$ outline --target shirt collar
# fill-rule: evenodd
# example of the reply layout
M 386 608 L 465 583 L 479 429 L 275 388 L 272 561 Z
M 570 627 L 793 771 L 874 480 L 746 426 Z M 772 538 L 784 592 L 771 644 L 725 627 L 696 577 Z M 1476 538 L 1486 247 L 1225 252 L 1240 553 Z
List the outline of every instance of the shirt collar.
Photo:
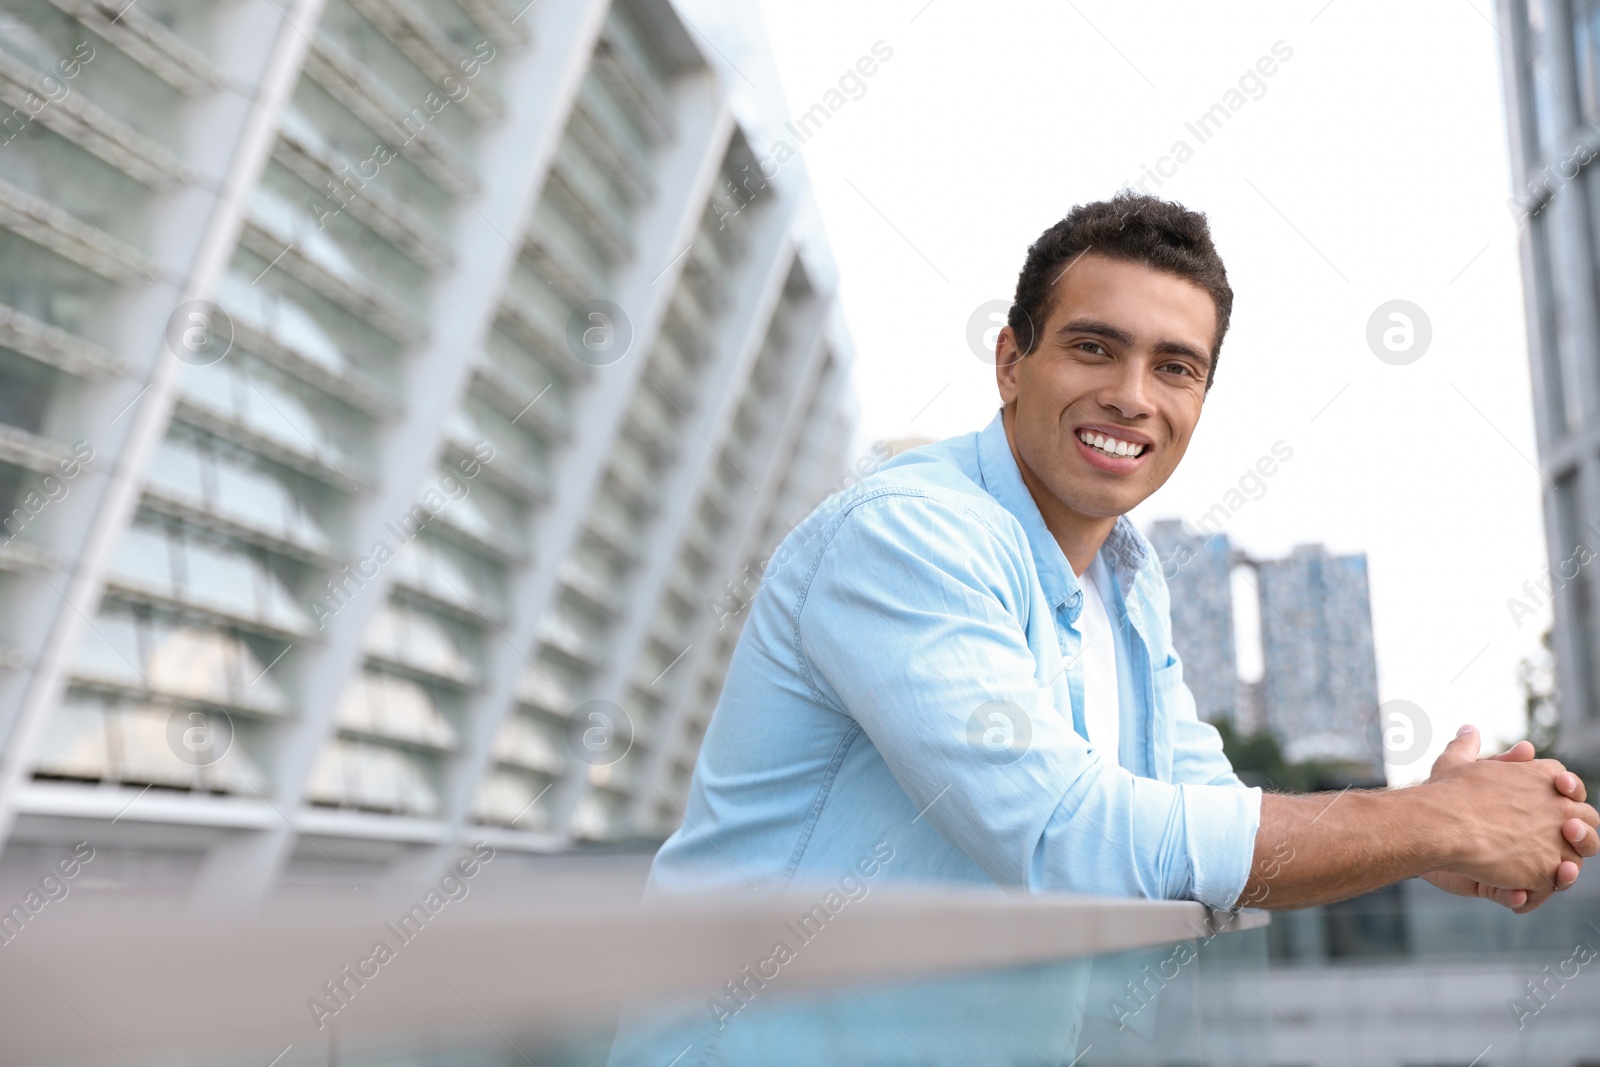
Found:
M 1041 584 L 1053 610 L 1068 603 L 1075 612 L 1081 606 L 1082 596 L 1079 581 L 1023 481 L 1004 429 L 1003 412 L 997 412 L 990 424 L 978 436 L 978 465 L 985 489 L 1021 523 L 1029 542 Z M 1112 568 L 1123 595 L 1129 593 L 1138 573 L 1150 557 L 1145 541 L 1126 514 L 1119 516 L 1096 557 Z

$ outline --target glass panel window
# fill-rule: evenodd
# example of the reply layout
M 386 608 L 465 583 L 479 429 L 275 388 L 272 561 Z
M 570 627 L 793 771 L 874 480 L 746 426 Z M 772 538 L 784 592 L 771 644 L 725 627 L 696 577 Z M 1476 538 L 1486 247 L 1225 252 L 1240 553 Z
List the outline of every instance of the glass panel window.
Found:
M 348 680 L 341 692 L 337 707 L 337 722 L 341 728 L 362 732 L 376 732 L 377 728 L 372 711 L 372 703 L 369 693 L 366 674 L 356 674 Z
M 458 740 L 455 730 L 439 709 L 432 696 L 425 688 L 410 680 L 368 670 L 350 681 L 341 696 L 339 707 L 339 725 L 347 729 L 452 749 Z
M 341 760 L 345 766 L 348 802 L 360 807 L 386 811 L 404 811 L 420 815 L 432 815 L 438 811 L 438 796 L 420 765 L 397 750 L 381 745 L 345 739 L 336 742 L 343 750 Z
M 518 700 L 534 706 L 564 713 L 570 707 L 571 701 L 567 690 L 548 667 L 536 669 L 531 665 L 525 665 L 519 677 L 516 692 Z
M 201 777 L 207 788 L 216 791 L 240 794 L 264 793 L 267 778 L 249 753 L 245 745 L 237 737 L 217 761 L 201 768 Z
M 372 615 L 364 633 L 363 648 L 369 654 L 396 661 L 404 661 L 404 651 L 400 615 L 392 606 L 386 605 Z
M 403 809 L 403 779 L 407 769 L 397 753 L 390 749 L 358 742 L 346 741 L 347 765 L 353 773 L 349 775 L 353 788 L 353 799 L 358 806 L 388 811 Z
M 109 567 L 110 575 L 120 584 L 150 591 L 169 596 L 173 594 L 171 549 L 165 531 L 146 525 L 136 525 L 129 528 L 119 542 Z
M 411 680 L 383 674 L 371 674 L 367 678 L 368 691 L 378 706 L 376 717 L 381 724 L 382 732 L 389 736 L 447 748 L 455 747 L 458 738 L 454 728 L 443 714 L 428 690 Z
M 445 624 L 431 616 L 418 612 L 410 612 L 407 617 L 406 636 L 407 661 L 420 668 L 444 676 L 465 679 L 472 675 L 471 666 L 461 653 Z
M 170 694 L 211 700 L 221 703 L 229 702 L 239 686 L 239 651 L 237 642 L 221 632 L 156 622 L 151 627 L 151 649 L 147 674 L 151 688 Z
M 205 712 L 191 706 L 177 710 L 144 705 L 120 708 L 111 719 L 112 726 L 114 775 L 120 781 L 193 788 L 197 780 L 196 767 L 182 760 L 173 752 L 168 739 L 169 721 L 174 714 L 194 715 L 205 721 Z M 203 727 L 210 723 L 200 722 Z
M 230 464 L 220 463 L 216 467 L 216 507 L 218 512 L 245 525 L 274 534 L 282 534 L 287 528 L 288 494 L 282 484 L 265 475 Z
M 502 761 L 560 774 L 564 765 L 564 741 L 554 723 L 546 721 L 536 721 L 528 715 L 514 712 L 504 722 L 494 744 L 494 756 Z
M 305 605 L 295 596 L 279 571 L 260 560 L 255 560 L 256 580 L 260 591 L 261 621 L 280 629 L 298 633 L 310 632 L 312 619 Z
M 471 663 L 463 654 L 445 623 L 428 614 L 395 607 L 392 603 L 374 615 L 365 635 L 365 647 L 368 652 L 443 677 L 466 681 L 474 675 Z
M 168 439 L 162 442 L 148 469 L 147 484 L 165 495 L 195 506 L 202 506 L 205 497 L 204 480 L 202 470 L 203 458 L 193 447 L 185 443 Z
M 49 409 L 52 379 L 57 372 L 52 369 L 0 349 L 0 422 L 34 433 L 40 432 Z
M 215 412 L 229 418 L 237 418 L 240 403 L 239 396 L 246 385 L 235 359 L 225 359 L 217 363 L 203 366 L 190 364 L 183 367 L 180 388 L 184 400 L 208 411 Z
M 142 667 L 137 620 L 127 612 L 101 613 L 79 640 L 72 668 L 76 676 L 128 686 L 143 686 L 146 681 Z
M 337 450 L 327 438 L 319 421 L 308 406 L 297 396 L 271 381 L 253 377 L 247 389 L 240 392 L 240 417 L 244 423 L 263 435 L 297 452 L 320 454 L 333 463 Z
M 270 290 L 245 278 L 242 274 L 230 271 L 219 285 L 219 301 L 244 325 L 291 349 L 337 375 L 346 374 L 349 365 L 339 345 L 311 312 L 286 294 Z
M 364 284 L 361 273 L 339 245 L 323 230 L 311 224 L 311 216 L 269 186 L 261 185 L 256 188 L 251 198 L 250 211 L 252 222 L 286 245 L 293 245 L 309 259 L 341 281 L 357 286 Z
M 541 777 L 506 769 L 497 769 L 486 776 L 479 788 L 474 805 L 474 815 L 483 821 L 532 830 L 541 830 L 550 827 L 551 815 L 546 805 L 551 799 L 547 781 Z
M 314 803 L 342 806 L 346 803 L 349 792 L 346 779 L 345 750 L 342 742 L 336 739 L 328 742 L 320 751 L 307 782 L 307 798 Z
M 51 717 L 49 726 L 40 744 L 36 761 L 36 773 L 54 776 L 100 780 L 109 776 L 109 757 L 105 703 L 99 699 L 69 694 L 58 706 Z
M 576 836 L 593 840 L 602 840 L 616 835 L 624 829 L 625 806 L 622 799 L 614 794 L 591 790 L 583 799 L 573 817 L 572 829 Z
M 249 557 L 237 551 L 229 551 L 202 542 L 190 541 L 184 545 L 184 598 L 192 603 L 213 608 L 229 614 L 245 618 L 256 618 L 259 613 L 255 569 Z
M 284 659 L 287 653 L 285 648 L 269 646 L 264 655 L 259 655 L 249 642 L 241 638 L 238 642 L 241 685 L 235 694 L 234 703 L 280 713 L 288 712 L 289 704 L 287 694 L 271 673 Z

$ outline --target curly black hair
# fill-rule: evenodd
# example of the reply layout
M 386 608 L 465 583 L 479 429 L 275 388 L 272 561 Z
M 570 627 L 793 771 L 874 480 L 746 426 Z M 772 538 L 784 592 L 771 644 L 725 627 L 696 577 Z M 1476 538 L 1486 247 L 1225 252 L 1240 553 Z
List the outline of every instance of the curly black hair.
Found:
M 1050 314 L 1054 284 L 1065 269 L 1087 252 L 1144 265 L 1189 280 L 1208 292 L 1215 305 L 1217 320 L 1206 389 L 1214 382 L 1221 345 L 1229 325 L 1233 296 L 1223 263 L 1214 245 L 1205 215 L 1160 198 L 1124 189 L 1112 198 L 1075 206 L 1068 215 L 1048 229 L 1030 246 L 1007 318 L 1023 356 L 1032 353 L 1038 341 L 1033 324 L 1043 325 Z

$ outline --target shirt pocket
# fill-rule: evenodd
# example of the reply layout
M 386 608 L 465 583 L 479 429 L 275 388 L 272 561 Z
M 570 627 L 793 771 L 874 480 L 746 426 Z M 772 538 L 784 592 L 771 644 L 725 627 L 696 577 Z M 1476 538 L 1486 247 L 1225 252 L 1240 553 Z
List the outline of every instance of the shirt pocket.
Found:
M 1173 742 L 1176 720 L 1184 714 L 1184 704 L 1193 700 L 1182 680 L 1182 664 L 1175 660 L 1152 672 L 1152 688 L 1153 704 L 1148 710 L 1149 738 L 1153 775 L 1159 779 L 1169 782 L 1172 778 Z

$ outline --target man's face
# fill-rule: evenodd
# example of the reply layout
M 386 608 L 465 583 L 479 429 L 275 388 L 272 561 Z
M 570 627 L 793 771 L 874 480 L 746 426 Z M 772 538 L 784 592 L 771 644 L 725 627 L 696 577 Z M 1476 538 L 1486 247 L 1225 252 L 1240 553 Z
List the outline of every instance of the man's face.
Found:
M 1002 330 L 996 347 L 998 385 L 1011 420 L 1013 441 L 1036 495 L 1039 483 L 1066 509 L 1084 517 L 1107 518 L 1126 513 L 1166 482 L 1183 456 L 1202 410 L 1217 312 L 1209 293 L 1190 281 L 1145 266 L 1088 253 L 1073 262 L 1055 282 L 1047 320 L 1039 324 L 1036 350 L 1024 357 L 1009 326 Z

